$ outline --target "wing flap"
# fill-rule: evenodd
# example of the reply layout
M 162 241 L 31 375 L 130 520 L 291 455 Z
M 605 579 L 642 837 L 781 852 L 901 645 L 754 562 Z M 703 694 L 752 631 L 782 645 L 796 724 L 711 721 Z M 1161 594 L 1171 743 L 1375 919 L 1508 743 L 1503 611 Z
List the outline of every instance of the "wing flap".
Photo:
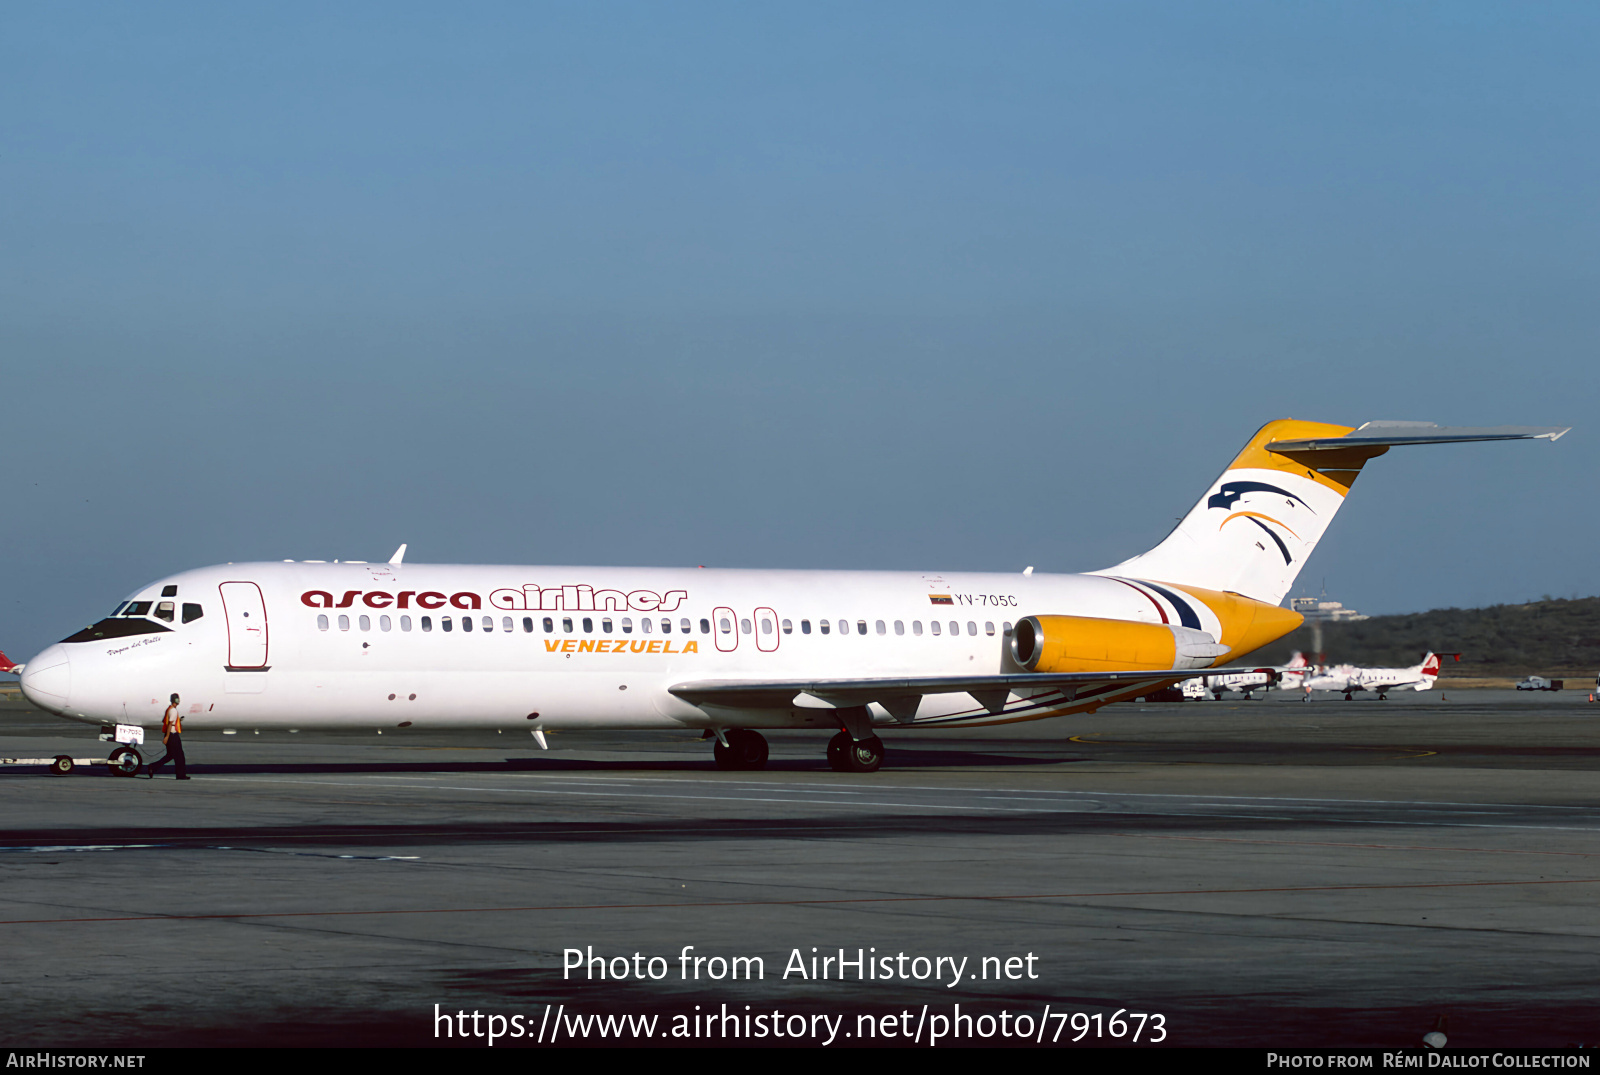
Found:
M 1133 670 L 1081 673 L 1042 673 L 931 677 L 764 681 L 758 680 L 717 680 L 679 683 L 668 688 L 670 693 L 692 704 L 732 708 L 788 708 L 803 693 L 839 709 L 877 702 L 885 707 L 902 723 L 909 723 L 916 711 L 915 702 L 927 695 L 966 693 L 992 713 L 1011 694 L 1045 691 L 1061 693 L 1069 697 L 1093 687 L 1141 683 L 1175 683 L 1193 675 L 1195 670 Z M 1205 675 L 1273 671 L 1269 668 L 1243 666 L 1207 669 Z

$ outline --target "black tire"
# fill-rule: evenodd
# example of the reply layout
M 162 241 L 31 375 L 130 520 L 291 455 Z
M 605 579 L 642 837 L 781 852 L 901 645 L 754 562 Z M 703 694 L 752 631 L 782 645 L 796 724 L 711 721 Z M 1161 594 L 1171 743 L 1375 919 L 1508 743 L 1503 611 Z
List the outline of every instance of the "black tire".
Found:
M 877 771 L 881 767 L 884 757 L 884 748 L 881 740 L 875 737 L 860 741 L 850 741 L 843 753 L 845 771 L 856 773 L 869 773 Z
M 714 747 L 714 757 L 719 768 L 730 771 L 757 771 L 765 768 L 769 755 L 769 748 L 766 739 L 758 733 L 742 729 L 734 729 L 725 733 L 728 743 L 725 747 L 719 740 Z
M 131 747 L 124 746 L 118 748 L 111 753 L 108 762 L 108 770 L 112 776 L 129 777 L 137 776 L 144 768 L 142 757 L 137 750 Z
M 848 733 L 841 731 L 829 741 L 826 752 L 826 756 L 830 769 L 836 772 L 845 772 L 849 771 L 846 759 L 846 752 L 852 741 Z
M 75 768 L 74 760 L 69 755 L 59 755 L 54 757 L 48 768 L 52 775 L 69 775 Z

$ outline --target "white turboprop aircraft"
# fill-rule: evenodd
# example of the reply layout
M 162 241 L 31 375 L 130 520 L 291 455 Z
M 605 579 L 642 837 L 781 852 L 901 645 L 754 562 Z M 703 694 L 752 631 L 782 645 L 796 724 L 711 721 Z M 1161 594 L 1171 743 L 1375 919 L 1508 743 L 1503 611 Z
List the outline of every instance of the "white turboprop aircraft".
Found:
M 1346 701 L 1353 700 L 1353 693 L 1358 691 L 1375 692 L 1380 700 L 1385 700 L 1388 692 L 1403 690 L 1425 691 L 1431 689 L 1440 672 L 1441 655 L 1429 652 L 1418 665 L 1407 668 L 1371 668 L 1348 665 L 1335 666 L 1305 677 L 1302 684 L 1308 699 L 1311 691 L 1342 692 Z M 1458 659 L 1460 654 L 1443 654 Z
M 1283 685 L 1283 690 L 1298 687 L 1300 683 L 1311 671 L 1302 653 L 1296 651 L 1287 665 L 1251 671 L 1203 675 L 1186 680 L 1180 686 L 1186 698 L 1203 699 L 1208 692 L 1219 702 L 1224 693 L 1230 691 L 1242 694 L 1248 702 L 1256 692 L 1265 692 Z
M 1157 690 L 1265 645 L 1299 626 L 1301 615 L 1278 607 L 1366 461 L 1396 445 L 1560 437 L 1565 428 L 1442 429 L 1428 424 L 1371 423 L 1359 428 L 1280 419 L 1260 429 L 1171 534 L 1152 550 L 1102 572 L 1066 575 L 428 565 L 402 563 L 404 546 L 389 563 L 233 563 L 175 574 L 138 589 L 104 618 L 15 668 L 31 703 L 67 718 L 116 730 L 113 772 L 137 773 L 142 727 L 158 726 L 170 693 L 181 693 L 186 728 L 528 728 L 541 743 L 546 729 L 696 729 L 716 738 L 716 763 L 730 769 L 760 769 L 768 756 L 760 729 L 834 729 L 827 758 L 835 770 L 873 772 L 884 758 L 878 729 L 1004 723 L 1086 711 Z

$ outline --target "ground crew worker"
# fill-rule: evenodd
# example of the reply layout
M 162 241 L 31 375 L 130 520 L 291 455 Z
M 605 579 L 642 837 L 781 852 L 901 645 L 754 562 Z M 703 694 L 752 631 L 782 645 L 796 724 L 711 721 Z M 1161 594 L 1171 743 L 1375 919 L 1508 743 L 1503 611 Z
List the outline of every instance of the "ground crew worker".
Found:
M 167 752 L 163 758 L 151 765 L 147 771 L 147 778 L 153 779 L 156 769 L 170 761 L 174 762 L 176 779 L 181 780 L 189 779 L 186 773 L 186 761 L 181 741 L 181 715 L 179 711 L 180 696 L 175 692 L 171 697 L 171 703 L 164 712 L 162 727 L 163 734 L 162 740 Z

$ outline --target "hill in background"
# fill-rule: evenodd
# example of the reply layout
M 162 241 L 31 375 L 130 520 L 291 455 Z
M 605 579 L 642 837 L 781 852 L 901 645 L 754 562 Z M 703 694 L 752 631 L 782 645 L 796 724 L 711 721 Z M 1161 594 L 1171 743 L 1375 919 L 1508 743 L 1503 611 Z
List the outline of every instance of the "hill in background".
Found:
M 1438 609 L 1427 612 L 1373 617 L 1362 621 L 1322 625 L 1323 649 L 1327 662 L 1401 668 L 1418 663 L 1426 652 L 1462 652 L 1460 663 L 1445 661 L 1442 676 L 1452 678 L 1547 676 L 1592 680 L 1600 669 L 1600 597 L 1573 599 L 1547 599 L 1520 605 L 1500 605 L 1475 609 Z M 1312 626 L 1304 625 L 1291 635 L 1235 663 L 1285 663 L 1296 649 L 1310 655 L 1314 650 Z

